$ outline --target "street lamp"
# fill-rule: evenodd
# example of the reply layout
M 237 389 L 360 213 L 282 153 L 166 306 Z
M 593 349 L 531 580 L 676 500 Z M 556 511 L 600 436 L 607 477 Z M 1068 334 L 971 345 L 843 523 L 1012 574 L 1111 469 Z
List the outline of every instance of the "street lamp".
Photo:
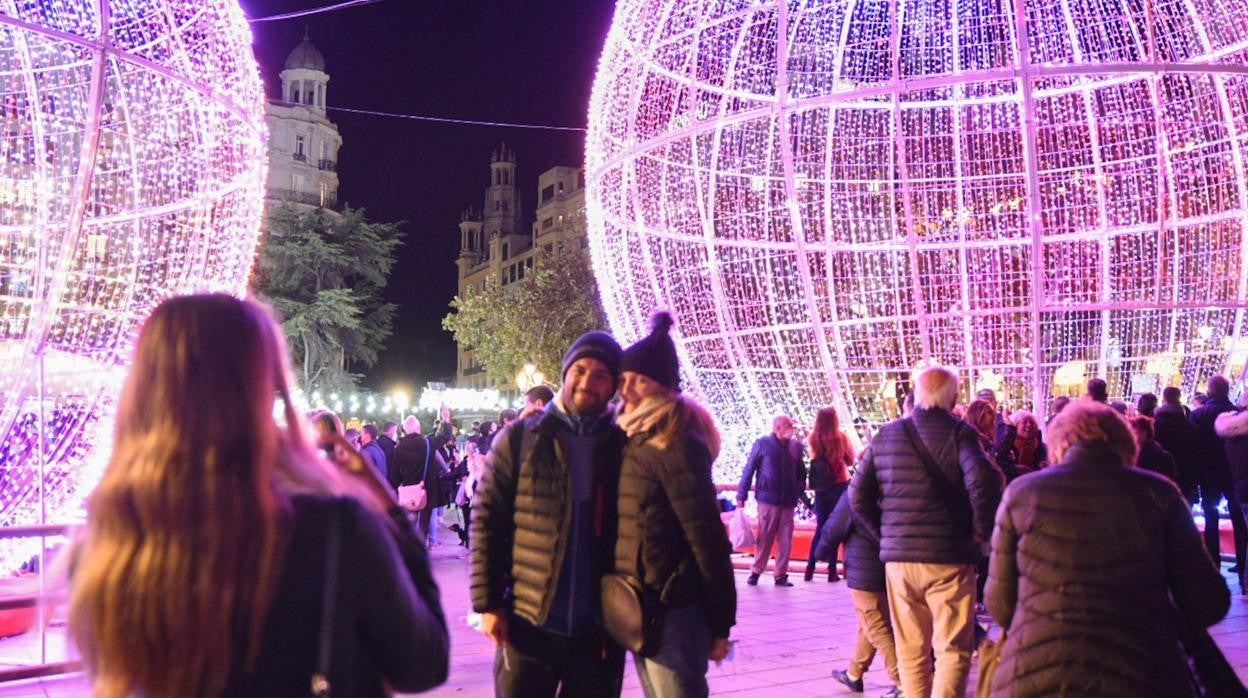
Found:
M 543 373 L 537 369 L 535 365 L 531 363 L 525 363 L 516 376 L 516 384 L 522 394 L 533 388 L 545 382 L 545 377 Z
M 392 391 L 391 398 L 392 403 L 398 414 L 400 423 L 403 420 L 406 410 L 410 404 L 410 399 L 406 392 L 400 389 L 396 389 Z

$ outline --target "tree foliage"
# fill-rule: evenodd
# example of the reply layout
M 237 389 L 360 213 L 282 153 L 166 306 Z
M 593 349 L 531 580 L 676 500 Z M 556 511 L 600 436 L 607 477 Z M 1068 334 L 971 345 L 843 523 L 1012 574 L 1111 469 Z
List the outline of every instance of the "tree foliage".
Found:
M 443 319 L 443 327 L 453 334 L 458 344 L 474 349 L 477 360 L 490 377 L 510 382 L 526 362 L 532 363 L 552 381 L 558 380 L 563 354 L 571 343 L 585 331 L 606 328 L 606 319 L 588 257 L 577 249 L 539 257 L 533 273 L 525 279 L 502 287 L 496 278 L 487 280 L 485 287 L 457 297 L 451 301 L 452 312 Z
M 359 376 L 353 370 L 374 365 L 391 332 L 396 305 L 383 302 L 381 294 L 387 283 L 404 233 L 394 224 L 368 222 L 362 209 L 345 209 L 340 215 L 322 209 L 306 210 L 284 203 L 270 213 L 252 282 L 253 291 L 279 312 L 300 385 L 306 390 L 346 391 L 354 388 Z

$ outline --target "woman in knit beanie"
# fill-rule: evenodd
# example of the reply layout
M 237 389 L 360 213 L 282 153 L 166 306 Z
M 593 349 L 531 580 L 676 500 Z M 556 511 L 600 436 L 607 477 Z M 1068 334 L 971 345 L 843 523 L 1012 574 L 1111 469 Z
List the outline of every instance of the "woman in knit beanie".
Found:
M 636 577 L 646 592 L 660 601 L 663 617 L 662 639 L 653 655 L 633 657 L 646 697 L 707 696 L 707 660 L 721 661 L 727 653 L 729 630 L 735 623 L 736 596 L 730 546 L 721 519 L 710 469 L 719 452 L 720 436 L 707 409 L 680 392 L 679 366 L 675 346 L 669 334 L 673 322 L 669 313 L 659 312 L 651 319 L 652 333 L 624 351 L 621 366 L 622 413 L 617 422 L 630 438 L 623 455 L 619 493 L 619 532 L 616 550 L 616 572 Z

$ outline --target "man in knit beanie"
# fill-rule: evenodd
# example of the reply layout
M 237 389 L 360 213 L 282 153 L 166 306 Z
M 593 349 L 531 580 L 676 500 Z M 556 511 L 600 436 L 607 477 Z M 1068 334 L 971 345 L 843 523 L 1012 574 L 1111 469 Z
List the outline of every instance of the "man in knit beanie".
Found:
M 495 696 L 561 695 L 619 697 L 622 685 L 624 651 L 608 639 L 598 622 L 597 588 L 610 563 L 615 544 L 620 461 L 625 439 L 608 404 L 618 388 L 622 349 L 606 332 L 589 332 L 574 341 L 563 359 L 561 390 L 545 408 L 516 421 L 496 436 L 474 505 L 470 539 L 472 543 L 471 596 L 474 610 L 482 614 L 482 631 L 496 642 Z

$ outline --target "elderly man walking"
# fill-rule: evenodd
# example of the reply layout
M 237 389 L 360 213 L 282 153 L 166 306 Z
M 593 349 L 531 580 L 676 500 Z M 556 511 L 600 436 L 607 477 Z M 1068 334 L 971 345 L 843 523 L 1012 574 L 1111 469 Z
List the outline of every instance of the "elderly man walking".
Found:
M 759 531 L 754 561 L 747 583 L 752 586 L 757 584 L 771 555 L 773 543 L 778 545 L 774 575 L 775 586 L 792 587 L 787 575 L 793 534 L 795 507 L 805 488 L 806 474 L 801 443 L 794 437 L 794 424 L 788 416 L 780 415 L 773 419 L 773 433 L 756 440 L 747 461 L 737 493 L 737 507 L 744 506 L 752 482 L 756 476 L 755 495 L 758 506 Z
M 964 697 L 974 645 L 974 608 L 976 589 L 976 564 L 981 554 L 981 544 L 990 538 L 1005 479 L 984 454 L 976 431 L 950 414 L 958 393 L 958 377 L 946 368 L 934 367 L 923 370 L 915 381 L 913 416 L 886 424 L 863 455 L 849 490 L 851 505 L 863 523 L 880 540 L 903 692 L 908 697 Z M 931 660 L 933 649 L 936 657 L 934 676 Z

